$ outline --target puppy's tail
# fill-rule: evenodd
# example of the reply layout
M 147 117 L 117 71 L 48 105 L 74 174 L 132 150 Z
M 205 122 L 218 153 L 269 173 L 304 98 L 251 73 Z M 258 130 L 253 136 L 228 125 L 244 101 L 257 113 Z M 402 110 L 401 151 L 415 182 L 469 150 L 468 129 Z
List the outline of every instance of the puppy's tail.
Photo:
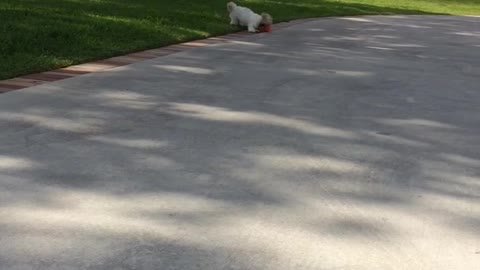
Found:
M 228 12 L 232 12 L 237 6 L 233 1 L 231 3 L 230 1 L 227 5 L 227 8 Z
M 271 15 L 267 13 L 262 13 L 261 15 L 262 19 L 262 23 L 266 25 L 271 25 L 273 23 L 273 19 Z

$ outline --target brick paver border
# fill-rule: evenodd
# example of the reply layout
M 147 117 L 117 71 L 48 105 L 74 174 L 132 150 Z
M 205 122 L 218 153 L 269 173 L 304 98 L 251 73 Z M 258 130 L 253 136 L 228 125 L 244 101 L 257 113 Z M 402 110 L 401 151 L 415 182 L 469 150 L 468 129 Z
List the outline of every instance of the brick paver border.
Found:
M 223 36 L 213 37 L 201 40 L 192 41 L 160 48 L 147 50 L 87 63 L 67 67 L 39 73 L 26 75 L 6 80 L 0 81 L 0 94 L 43 84 L 96 72 L 127 65 L 172 54 L 189 50 L 195 48 L 204 47 L 209 45 L 240 41 L 251 34 L 244 32 L 238 32 L 229 34 Z M 293 25 L 310 21 L 315 19 L 301 19 L 288 22 L 279 23 L 272 26 L 274 31 Z

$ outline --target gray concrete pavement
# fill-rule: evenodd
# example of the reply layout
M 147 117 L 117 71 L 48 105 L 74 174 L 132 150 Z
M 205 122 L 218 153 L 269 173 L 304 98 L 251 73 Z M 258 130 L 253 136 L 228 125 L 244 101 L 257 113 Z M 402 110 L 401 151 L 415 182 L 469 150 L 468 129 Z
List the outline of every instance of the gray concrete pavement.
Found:
M 0 270 L 47 269 L 131 270 L 136 269 L 349 269 L 382 270 L 396 269 L 475 270 L 480 266 L 480 19 L 464 17 L 411 17 L 396 16 L 322 19 L 266 34 L 253 35 L 242 42 L 199 49 L 107 71 L 0 95 Z

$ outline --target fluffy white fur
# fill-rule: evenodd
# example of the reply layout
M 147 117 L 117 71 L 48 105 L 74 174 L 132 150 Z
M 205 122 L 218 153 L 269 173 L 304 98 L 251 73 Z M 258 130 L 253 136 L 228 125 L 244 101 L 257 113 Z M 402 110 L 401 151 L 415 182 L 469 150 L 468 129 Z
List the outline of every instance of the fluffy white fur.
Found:
M 248 8 L 239 6 L 233 2 L 229 2 L 227 5 L 227 9 L 229 13 L 231 21 L 230 24 L 234 25 L 247 26 L 249 32 L 256 32 L 260 25 L 268 25 L 272 24 L 272 17 L 266 13 L 262 13 L 261 15 L 257 14 Z

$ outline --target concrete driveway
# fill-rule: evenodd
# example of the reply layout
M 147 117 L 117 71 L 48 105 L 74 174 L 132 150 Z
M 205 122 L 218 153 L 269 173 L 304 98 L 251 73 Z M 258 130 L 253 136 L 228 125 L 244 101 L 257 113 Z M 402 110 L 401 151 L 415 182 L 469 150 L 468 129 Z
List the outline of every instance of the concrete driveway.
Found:
M 107 71 L 0 95 L 0 270 L 47 270 L 220 269 L 349 269 L 382 270 L 397 269 L 474 270 L 480 266 L 480 19 L 465 17 L 396 17 L 324 18 L 266 34 L 253 35 L 240 42 L 202 48 Z

